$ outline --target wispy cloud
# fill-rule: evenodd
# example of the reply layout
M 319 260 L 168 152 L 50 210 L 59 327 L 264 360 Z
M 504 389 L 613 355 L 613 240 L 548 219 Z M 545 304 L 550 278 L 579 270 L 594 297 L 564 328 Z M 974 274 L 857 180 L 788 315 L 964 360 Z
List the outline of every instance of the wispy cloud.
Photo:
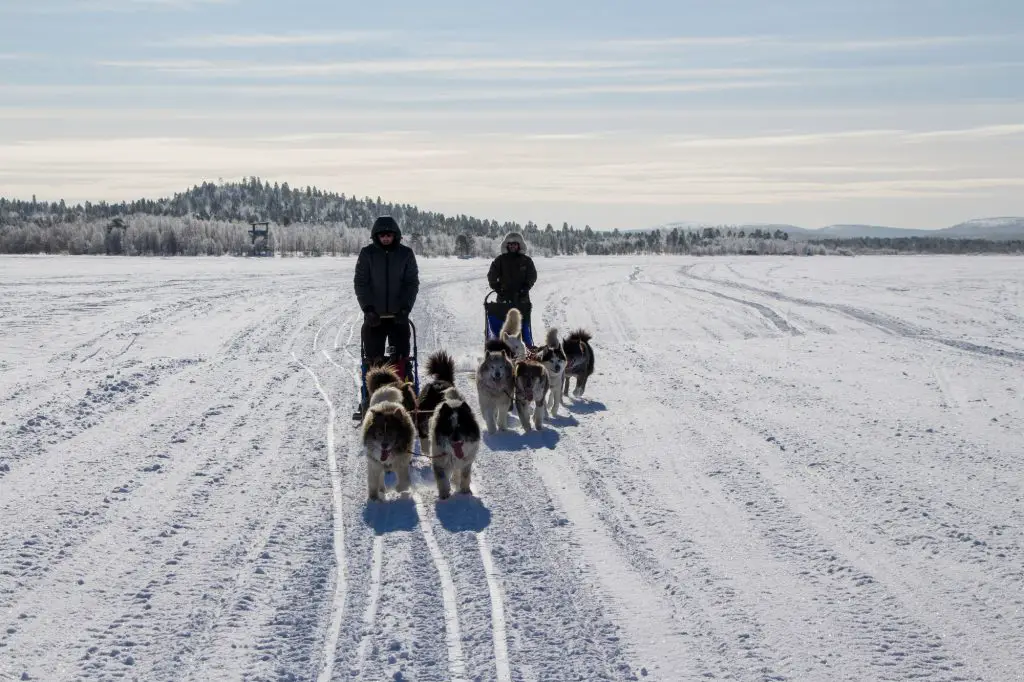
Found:
M 702 137 L 678 140 L 671 143 L 673 147 L 698 148 L 733 148 L 778 147 L 817 145 L 833 141 L 846 140 L 860 140 L 868 138 L 891 138 L 904 134 L 905 131 L 880 129 L 878 130 L 860 130 L 759 136 L 714 138 L 710 137 Z
M 463 59 L 398 59 L 292 63 L 277 64 L 261 62 L 190 60 L 111 60 L 98 62 L 100 66 L 146 70 L 204 77 L 252 77 L 407 74 L 445 73 L 449 74 L 479 72 L 489 73 L 524 72 L 570 72 L 620 68 L 635 64 L 631 62 L 591 60 L 560 60 L 467 58 Z
M 37 0 L 31 3 L 13 3 L 7 7 L 0 7 L 0 10 L 23 14 L 40 14 L 47 15 L 89 13 L 128 13 L 152 10 L 190 10 L 209 5 L 233 5 L 239 0 Z
M 909 141 L 916 142 L 925 142 L 942 139 L 954 140 L 959 139 L 968 141 L 987 138 L 1024 135 L 1024 123 L 1015 123 L 1011 124 L 1002 124 L 959 129 L 941 130 L 913 133 L 906 136 Z
M 799 50 L 849 52 L 899 50 L 950 47 L 984 43 L 1019 41 L 1024 35 L 1017 33 L 1007 34 L 987 34 L 924 36 L 909 36 L 878 39 L 858 39 L 810 40 L 791 36 L 771 35 L 748 35 L 705 37 L 682 36 L 647 39 L 616 39 L 584 44 L 588 46 L 624 51 L 652 51 L 677 48 L 740 47 L 763 47 Z
M 272 155 L 261 141 L 183 138 L 58 140 L 0 146 L 0 168 L 18 168 L 6 182 L 27 190 L 32 182 L 73 187 L 94 199 L 138 196 L 157 182 L 164 193 L 201 178 L 261 176 L 287 179 L 291 183 L 350 187 L 357 191 L 371 187 L 412 200 L 430 196 L 430 202 L 498 201 L 527 202 L 545 200 L 604 205 L 639 203 L 664 206 L 711 205 L 774 205 L 842 200 L 947 198 L 1019 191 L 1024 185 L 1024 178 L 996 171 L 952 177 L 926 177 L 910 174 L 897 178 L 797 177 L 786 168 L 772 172 L 710 157 L 694 158 L 689 155 L 653 160 L 649 153 L 656 141 L 613 140 L 593 145 L 576 145 L 574 140 L 548 140 L 524 150 L 520 139 L 449 136 L 442 138 L 406 132 L 362 136 L 342 135 L 331 144 L 288 148 L 279 141 Z M 483 153 L 490 161 L 482 168 L 473 161 Z M 152 158 L 161 158 L 160 173 L 152 173 Z
M 940 140 L 963 140 L 968 141 L 989 138 L 1019 136 L 1024 135 L 1024 123 L 1011 123 L 956 129 L 924 131 L 912 131 L 900 129 L 852 130 L 842 131 L 738 137 L 696 137 L 677 140 L 670 143 L 673 147 L 696 148 L 736 148 L 791 147 L 826 144 L 839 141 L 872 139 L 885 140 L 891 143 L 905 142 L 918 143 Z
M 265 33 L 243 34 L 216 34 L 196 36 L 155 43 L 156 46 L 171 47 L 216 48 L 241 48 L 287 46 L 321 46 L 370 43 L 396 38 L 398 34 L 393 31 L 361 31 L 306 33 Z

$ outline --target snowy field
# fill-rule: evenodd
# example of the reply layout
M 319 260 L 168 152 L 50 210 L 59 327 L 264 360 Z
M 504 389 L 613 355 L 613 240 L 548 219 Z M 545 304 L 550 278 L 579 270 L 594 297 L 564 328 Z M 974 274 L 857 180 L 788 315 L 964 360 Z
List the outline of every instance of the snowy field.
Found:
M 586 394 L 539 434 L 505 433 L 488 438 L 474 475 L 477 496 L 438 502 L 426 460 L 418 457 L 415 494 L 367 506 L 364 467 L 353 426 L 360 317 L 352 291 L 353 259 L 172 259 L 0 257 L 0 680 L 94 680 L 1021 680 L 1024 668 L 1024 259 L 1010 257 L 698 258 L 541 258 L 534 299 L 536 324 L 592 330 L 598 367 Z M 421 359 L 444 347 L 461 359 L 459 382 L 476 408 L 471 369 L 482 345 L 486 260 L 421 260 L 422 287 L 415 312 Z

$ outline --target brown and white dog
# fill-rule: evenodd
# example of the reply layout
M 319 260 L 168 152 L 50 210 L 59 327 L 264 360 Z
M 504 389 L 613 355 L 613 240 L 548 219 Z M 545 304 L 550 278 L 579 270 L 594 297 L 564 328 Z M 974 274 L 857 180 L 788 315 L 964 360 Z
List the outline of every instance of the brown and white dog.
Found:
M 369 500 L 379 500 L 385 492 L 384 478 L 386 471 L 394 471 L 398 479 L 395 491 L 402 493 L 410 488 L 410 469 L 416 432 L 411 416 L 402 403 L 404 394 L 396 385 L 384 385 L 371 393 L 368 407 L 362 423 L 362 440 L 367 462 L 367 494 Z
M 525 432 L 531 431 L 530 418 L 530 403 L 534 405 L 532 417 L 533 427 L 537 430 L 541 430 L 546 416 L 546 397 L 549 387 L 549 381 L 546 368 L 539 361 L 527 359 L 515 363 L 514 370 L 514 397 L 518 418 Z
M 511 308 L 507 313 L 500 334 L 500 340 L 505 342 L 512 350 L 514 360 L 521 360 L 527 358 L 527 347 L 522 337 L 522 318 L 521 311 L 516 308 Z
M 484 357 L 477 369 L 476 376 L 476 384 L 481 415 L 486 425 L 488 433 L 493 434 L 499 429 L 504 430 L 508 428 L 508 414 L 512 406 L 514 389 L 514 366 L 511 358 L 513 351 L 507 344 L 497 338 L 486 342 Z
M 460 494 L 472 494 L 471 485 L 472 468 L 480 445 L 481 433 L 477 420 L 470 406 L 456 388 L 452 387 L 444 391 L 443 401 L 436 405 L 429 421 L 429 453 L 440 499 L 447 499 L 451 493 L 451 486 L 455 486 Z
M 379 389 L 388 386 L 393 386 L 401 392 L 401 402 L 403 406 L 410 414 L 414 414 L 417 406 L 417 397 L 414 390 L 413 384 L 402 379 L 394 366 L 385 364 L 371 367 L 366 374 L 367 393 L 371 396 Z

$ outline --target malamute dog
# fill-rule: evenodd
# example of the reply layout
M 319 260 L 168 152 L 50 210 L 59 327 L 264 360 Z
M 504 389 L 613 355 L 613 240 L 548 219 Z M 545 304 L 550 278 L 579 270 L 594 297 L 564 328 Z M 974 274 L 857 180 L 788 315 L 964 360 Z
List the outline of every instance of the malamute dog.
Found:
M 577 329 L 572 332 L 563 340 L 562 347 L 566 357 L 567 363 L 564 374 L 563 394 L 568 393 L 570 378 L 576 377 L 576 384 L 572 395 L 578 398 L 582 396 L 586 387 L 587 379 L 593 374 L 595 366 L 595 357 L 590 342 L 592 337 L 585 329 Z
M 442 401 L 435 408 L 429 422 L 429 440 L 430 456 L 440 499 L 447 499 L 451 493 L 450 484 L 455 486 L 459 493 L 471 494 L 471 470 L 480 445 L 481 433 L 477 420 L 471 408 L 456 388 L 451 387 L 444 392 Z
M 533 427 L 541 431 L 546 414 L 545 400 L 549 385 L 548 375 L 545 368 L 540 362 L 533 360 L 523 360 L 515 364 L 514 375 L 514 393 L 515 403 L 519 420 L 525 432 L 530 432 L 530 403 L 534 403 L 533 418 Z
M 371 396 L 379 389 L 386 386 L 393 386 L 401 392 L 401 402 L 403 406 L 410 414 L 414 413 L 417 403 L 415 392 L 412 384 L 403 380 L 399 375 L 394 367 L 390 365 L 373 366 L 367 371 L 366 378 L 367 393 Z
M 484 357 L 477 369 L 476 382 L 481 415 L 485 421 L 488 433 L 493 434 L 499 429 L 508 429 L 508 413 L 512 405 L 514 387 L 513 380 L 514 367 L 509 354 L 509 345 L 498 339 L 486 342 Z
M 521 312 L 516 308 L 510 308 L 507 314 L 502 328 L 500 332 L 500 339 L 506 343 L 513 351 L 515 360 L 521 360 L 526 358 L 527 354 L 527 348 L 522 338 L 522 317 Z
M 561 343 L 558 338 L 557 328 L 548 329 L 545 345 L 539 349 L 538 361 L 542 364 L 547 372 L 549 384 L 547 411 L 550 416 L 558 417 L 558 410 L 562 403 L 564 373 L 567 363 L 567 359 Z
M 404 492 L 410 488 L 410 471 L 415 435 L 415 428 L 409 413 L 402 404 L 403 391 L 396 386 L 389 384 L 377 389 L 371 394 L 368 407 L 362 423 L 362 439 L 367 461 L 367 492 L 369 500 L 379 500 L 385 491 L 384 476 L 386 471 L 394 471 L 398 477 L 396 492 Z
M 432 354 L 427 360 L 426 369 L 429 379 L 421 385 L 420 391 L 417 402 L 416 425 L 421 444 L 426 444 L 428 437 L 430 420 L 436 406 L 444 400 L 444 394 L 446 390 L 454 386 L 455 365 L 454 358 L 443 349 Z

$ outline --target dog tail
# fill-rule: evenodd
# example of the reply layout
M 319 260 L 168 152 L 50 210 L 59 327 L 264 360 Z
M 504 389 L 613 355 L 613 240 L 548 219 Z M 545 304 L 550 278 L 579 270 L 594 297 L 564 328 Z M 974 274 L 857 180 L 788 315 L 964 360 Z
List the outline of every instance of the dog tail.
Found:
M 513 337 L 520 336 L 522 332 L 522 316 L 520 311 L 516 308 L 510 308 L 507 314 L 502 328 L 501 333 Z
M 454 385 L 455 379 L 455 362 L 452 356 L 443 349 L 434 353 L 428 358 L 426 366 L 427 374 Z
M 367 373 L 366 378 L 367 391 L 371 395 L 379 388 L 392 384 L 400 385 L 402 382 L 394 368 L 385 365 L 371 368 Z
M 546 336 L 545 344 L 551 348 L 556 348 L 559 346 L 558 333 L 558 329 L 553 327 L 548 329 Z
M 580 328 L 572 331 L 567 338 L 568 341 L 581 341 L 587 344 L 592 338 L 591 334 L 584 329 Z
M 514 355 L 512 348 L 504 341 L 500 339 L 492 339 L 485 342 L 485 353 L 496 352 L 501 352 L 506 355 L 506 357 L 512 358 Z

